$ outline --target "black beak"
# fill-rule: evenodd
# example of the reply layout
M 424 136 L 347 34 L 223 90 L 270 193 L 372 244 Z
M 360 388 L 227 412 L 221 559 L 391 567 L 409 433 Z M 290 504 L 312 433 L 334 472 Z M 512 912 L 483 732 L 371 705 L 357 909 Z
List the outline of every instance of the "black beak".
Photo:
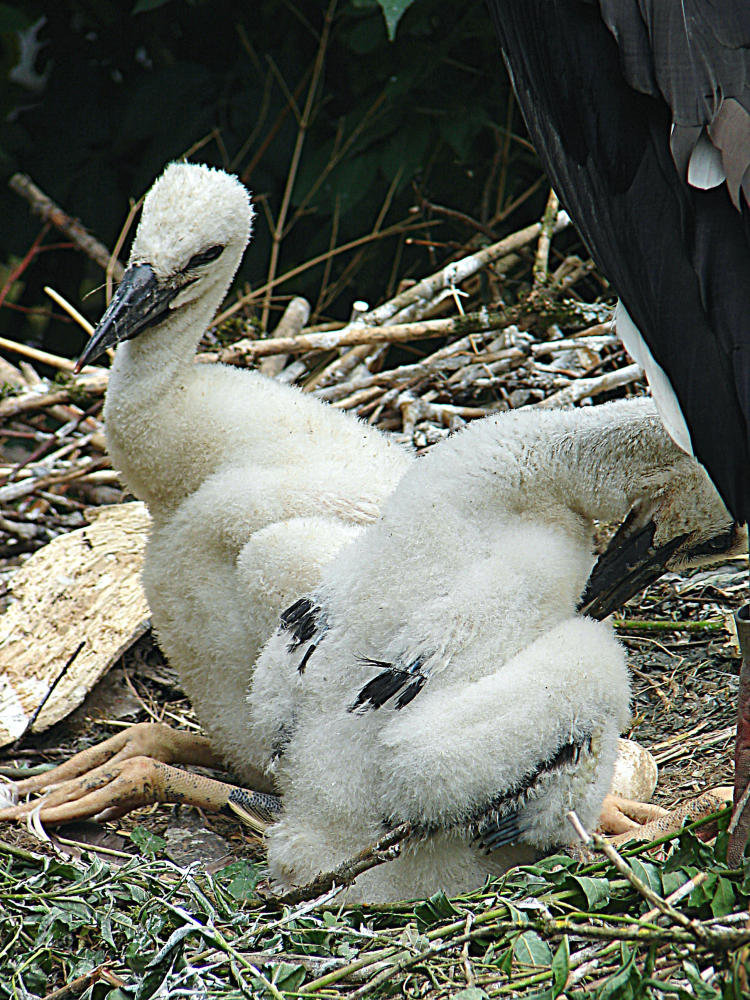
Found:
M 99 357 L 106 349 L 126 340 L 134 338 L 144 330 L 159 323 L 167 315 L 170 303 L 180 288 L 160 283 L 149 264 L 139 264 L 128 267 L 106 311 L 76 364 L 73 372 L 78 373 L 85 365 Z
M 660 548 L 653 545 L 656 526 L 652 521 L 633 531 L 633 517 L 629 515 L 615 534 L 604 553 L 600 556 L 592 570 L 577 610 L 588 617 L 602 620 L 663 574 L 672 555 L 686 539 L 688 535 L 679 535 Z
M 681 548 L 680 562 L 690 562 L 704 556 L 718 556 L 722 553 L 731 551 L 738 543 L 738 525 L 734 523 L 726 530 L 707 540 L 691 547 L 683 548 L 689 537 L 689 533 L 678 535 L 660 547 L 653 544 L 656 526 L 651 519 L 639 527 L 639 514 L 634 509 L 626 518 L 593 568 L 577 610 L 589 617 L 602 620 L 663 575 L 676 551 Z

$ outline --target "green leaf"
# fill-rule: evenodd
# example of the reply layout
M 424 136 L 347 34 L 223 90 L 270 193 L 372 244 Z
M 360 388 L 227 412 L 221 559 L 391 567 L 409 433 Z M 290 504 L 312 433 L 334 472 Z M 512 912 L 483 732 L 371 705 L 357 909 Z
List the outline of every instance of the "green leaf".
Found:
M 145 828 L 141 826 L 137 826 L 130 832 L 130 838 L 136 845 L 142 854 L 148 857 L 152 857 L 164 849 L 167 841 L 163 838 L 153 834 Z
M 569 973 L 569 964 L 570 956 L 569 941 L 567 935 L 564 935 L 553 957 L 551 966 L 553 975 L 552 992 L 553 999 L 558 996 L 563 992 Z
M 117 948 L 112 934 L 111 919 L 111 913 L 105 913 L 102 917 L 99 926 L 102 940 L 114 950 Z
M 686 961 L 683 964 L 686 975 L 693 989 L 694 994 L 697 1000 L 718 1000 L 721 996 L 720 992 L 708 984 L 703 980 L 697 967 L 692 962 Z
M 256 885 L 260 878 L 260 872 L 258 868 L 246 861 L 237 861 L 226 866 L 218 874 L 230 895 L 236 900 L 244 900 L 252 897 Z
M 508 948 L 501 954 L 496 963 L 498 969 L 507 976 L 510 977 L 512 970 L 513 952 L 512 948 Z
M 715 873 L 711 873 L 705 881 L 695 887 L 688 898 L 688 905 L 692 907 L 699 907 L 713 899 L 714 891 L 718 881 L 718 877 Z
M 485 1000 L 489 996 L 483 989 L 476 987 L 468 987 L 451 994 L 451 1000 Z
M 609 880 L 602 878 L 595 878 L 584 876 L 572 876 L 573 881 L 581 888 L 585 896 L 589 909 L 594 910 L 604 908 L 609 903 L 611 895 L 611 886 Z
M 654 864 L 649 862 L 645 862 L 635 857 L 632 857 L 627 860 L 633 871 L 639 879 L 643 882 L 653 891 L 660 894 L 662 891 L 662 882 L 659 868 Z
M 671 872 L 665 871 L 661 872 L 662 890 L 665 896 L 669 896 L 689 880 L 698 870 L 693 870 L 692 873 L 681 868 L 680 870 Z
M 736 898 L 735 892 L 732 883 L 727 879 L 719 876 L 711 904 L 711 911 L 715 917 L 722 917 L 729 913 L 733 910 Z
M 713 861 L 713 850 L 689 831 L 683 830 L 679 836 L 678 847 L 670 854 L 665 863 L 665 870 L 672 871 L 678 868 L 694 865 L 701 869 L 704 869 L 711 866 Z
M 528 924 L 529 920 L 528 914 L 514 905 L 508 899 L 503 899 L 502 902 L 507 907 L 509 915 L 514 924 L 523 925 Z
M 623 948 L 623 955 L 627 957 L 622 967 L 611 977 L 604 984 L 598 996 L 598 1000 L 627 1000 L 634 995 L 630 983 L 631 976 L 639 977 L 635 962 L 635 953 L 630 953 L 629 949 Z
M 382 9 L 388 31 L 389 40 L 393 41 L 397 26 L 403 14 L 412 4 L 415 0 L 378 0 L 379 4 Z
M 425 927 L 437 922 L 457 916 L 459 912 L 450 902 L 443 891 L 439 891 L 415 907 L 414 914 L 420 924 Z
M 305 968 L 301 965 L 295 965 L 285 962 L 281 962 L 274 968 L 272 976 L 272 981 L 281 991 L 296 992 L 303 983 L 306 975 Z
M 546 942 L 534 931 L 526 931 L 517 938 L 513 945 L 513 952 L 515 960 L 526 965 L 539 966 L 550 966 L 552 959 L 551 950 Z

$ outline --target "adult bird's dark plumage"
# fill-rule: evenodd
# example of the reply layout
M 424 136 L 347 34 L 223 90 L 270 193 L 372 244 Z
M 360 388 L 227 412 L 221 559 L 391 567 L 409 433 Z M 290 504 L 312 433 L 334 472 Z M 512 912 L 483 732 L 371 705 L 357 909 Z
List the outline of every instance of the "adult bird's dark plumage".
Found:
M 691 445 L 738 521 L 747 522 L 750 515 L 750 3 L 738 0 L 489 0 L 505 60 L 531 137 L 555 188 L 601 269 L 611 281 L 623 305 L 617 328 L 631 351 L 647 370 L 657 402 L 678 443 Z M 735 797 L 741 799 L 750 779 L 750 690 L 750 675 L 738 715 Z M 737 859 L 750 824 L 750 817 L 738 827 L 731 853 Z

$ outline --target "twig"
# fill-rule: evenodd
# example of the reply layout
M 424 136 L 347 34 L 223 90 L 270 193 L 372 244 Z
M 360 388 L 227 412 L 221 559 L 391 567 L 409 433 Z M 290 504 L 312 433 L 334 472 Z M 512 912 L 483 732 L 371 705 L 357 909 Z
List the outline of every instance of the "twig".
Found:
M 4 854 L 16 857 L 20 860 L 33 863 L 41 862 L 45 860 L 44 856 L 39 854 L 34 853 L 0 839 L 0 854 Z
M 711 619 L 696 621 L 646 620 L 613 619 L 612 623 L 615 628 L 622 630 L 653 632 L 676 631 L 702 632 L 709 631 L 721 631 L 727 628 L 724 619 Z
M 89 986 L 101 979 L 105 979 L 110 985 L 119 986 L 126 986 L 124 981 L 108 972 L 105 962 L 95 968 L 45 995 L 44 1000 L 76 1000 L 84 994 Z
M 463 373 L 497 363 L 501 366 L 499 370 L 507 371 L 519 366 L 527 360 L 528 356 L 525 352 L 514 347 L 502 351 L 473 356 L 467 356 L 465 348 L 455 354 L 429 358 L 421 362 L 382 371 L 363 378 L 353 380 L 320 390 L 316 395 L 327 401 L 338 400 L 343 408 L 345 399 L 355 393 L 371 387 L 395 387 L 426 378 L 441 375 L 447 372 L 458 372 Z M 469 364 L 475 356 L 478 360 L 476 364 Z
M 410 836 L 412 829 L 411 824 L 403 823 L 390 831 L 374 844 L 369 846 L 352 858 L 348 859 L 331 871 L 320 873 L 309 883 L 279 895 L 271 894 L 265 897 L 267 901 L 280 905 L 293 905 L 317 898 L 333 888 L 351 885 L 359 875 L 375 867 L 393 860 L 399 855 L 401 843 Z
M 595 832 L 588 835 L 575 812 L 571 811 L 566 815 L 569 821 L 584 844 L 593 843 L 595 848 L 602 852 L 620 874 L 624 876 L 637 892 L 658 911 L 666 916 L 683 928 L 693 931 L 698 938 L 705 941 L 706 937 L 705 929 L 675 908 L 643 882 L 634 872 L 612 844 L 603 837 Z
M 545 341 L 531 345 L 531 352 L 534 357 L 553 356 L 561 352 L 581 348 L 587 348 L 594 351 L 600 351 L 607 347 L 617 346 L 620 342 L 614 334 L 600 331 L 606 324 L 598 324 L 591 331 L 587 330 L 559 340 Z
M 118 258 L 126 237 L 145 198 L 145 194 L 131 204 L 127 215 L 108 260 L 105 272 L 105 301 L 108 306 L 112 296 L 113 280 L 121 278 L 122 266 L 119 262 Z
M 87 462 L 84 466 L 63 472 L 37 477 L 31 476 L 9 484 L 0 488 L 0 502 L 12 502 L 39 490 L 45 489 L 49 486 L 65 483 L 88 476 L 95 469 L 106 468 L 109 464 L 108 459 L 101 459 Z
M 80 312 L 59 293 L 54 289 L 49 286 L 44 286 L 45 293 L 61 308 L 90 336 L 94 333 L 94 327 L 84 318 Z M 72 362 L 70 370 L 73 368 Z
M 28 201 L 33 212 L 65 234 L 74 244 L 106 271 L 111 256 L 109 250 L 98 240 L 89 233 L 78 220 L 69 215 L 38 188 L 28 175 L 17 173 L 9 179 L 9 188 Z M 124 267 L 117 261 L 111 271 L 118 280 L 122 275 Z
M 0 348 L 60 370 L 72 373 L 75 363 L 69 359 L 33 347 L 29 345 L 6 339 L 0 337 Z M 80 372 L 83 376 L 104 373 L 106 369 L 96 366 L 87 366 Z M 53 290 L 49 289 L 50 295 Z M 81 318 L 85 324 L 85 319 Z
M 430 275 L 370 312 L 367 317 L 367 323 L 374 325 L 381 324 L 392 318 L 396 313 L 423 304 L 433 302 L 439 293 L 459 284 L 479 271 L 511 254 L 532 242 L 539 234 L 541 227 L 539 223 L 534 223 L 477 252 L 452 262 Z M 555 225 L 556 232 L 566 227 L 570 223 L 566 213 L 559 213 Z
M 103 395 L 108 383 L 108 373 L 99 369 L 98 374 L 81 379 L 73 383 L 70 387 L 44 393 L 32 392 L 6 398 L 0 401 L 0 419 L 5 419 L 25 413 L 33 412 L 50 406 L 70 402 L 75 394 Z
M 0 292 L 0 307 L 4 304 L 7 297 L 13 285 L 29 266 L 36 256 L 40 251 L 42 242 L 46 234 L 49 224 L 45 224 L 34 240 L 22 259 L 12 268 L 6 279 Z
M 623 368 L 592 378 L 579 378 L 563 389 L 540 401 L 529 405 L 535 408 L 542 409 L 561 408 L 573 406 L 585 398 L 590 398 L 601 393 L 614 390 L 637 381 L 643 377 L 643 370 L 638 364 L 632 364 Z
M 321 35 L 309 86 L 305 105 L 298 123 L 297 135 L 287 175 L 287 180 L 275 226 L 271 235 L 271 252 L 261 318 L 261 326 L 266 329 L 270 307 L 270 298 L 278 264 L 281 242 L 283 235 L 288 211 L 296 179 L 303 147 L 310 121 L 314 101 L 321 75 L 333 18 L 337 0 L 330 0 L 324 19 Z
M 329 350 L 352 346 L 407 342 L 420 339 L 449 336 L 457 333 L 463 335 L 498 329 L 518 319 L 522 313 L 520 307 L 512 307 L 503 312 L 488 312 L 484 310 L 458 317 L 398 324 L 390 326 L 351 325 L 329 333 L 301 334 L 296 337 L 272 338 L 248 343 L 241 353 L 253 359 L 279 354 Z M 221 360 L 230 362 L 237 359 L 234 346 L 221 353 Z
M 548 275 L 549 255 L 552 236 L 559 209 L 559 201 L 554 191 L 550 190 L 542 221 L 533 268 L 533 291 L 540 291 L 548 282 Z

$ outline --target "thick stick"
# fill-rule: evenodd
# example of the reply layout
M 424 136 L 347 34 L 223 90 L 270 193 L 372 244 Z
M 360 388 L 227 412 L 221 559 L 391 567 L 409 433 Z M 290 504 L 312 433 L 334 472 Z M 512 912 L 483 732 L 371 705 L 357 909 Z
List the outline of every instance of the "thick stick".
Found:
M 78 220 L 69 215 L 38 188 L 31 178 L 24 174 L 18 173 L 9 178 L 9 186 L 13 191 L 28 201 L 34 213 L 49 222 L 68 237 L 76 246 L 105 270 L 110 266 L 111 255 L 107 247 L 90 234 Z M 121 277 L 125 268 L 117 261 L 112 267 L 112 273 L 118 281 Z
M 621 369 L 606 373 L 600 376 L 592 378 L 581 378 L 574 381 L 568 386 L 539 402 L 530 405 L 534 408 L 544 409 L 549 408 L 561 408 L 574 406 L 580 400 L 627 385 L 643 377 L 643 370 L 638 364 L 632 364 Z
M 328 350 L 351 346 L 406 342 L 426 338 L 448 336 L 457 333 L 463 335 L 502 327 L 519 318 L 520 310 L 515 307 L 501 312 L 480 311 L 460 317 L 399 324 L 392 326 L 350 326 L 331 332 L 270 339 L 248 343 L 243 349 L 242 354 L 252 359 L 278 354 Z M 236 360 L 234 347 L 221 352 L 221 360 L 230 362 Z

